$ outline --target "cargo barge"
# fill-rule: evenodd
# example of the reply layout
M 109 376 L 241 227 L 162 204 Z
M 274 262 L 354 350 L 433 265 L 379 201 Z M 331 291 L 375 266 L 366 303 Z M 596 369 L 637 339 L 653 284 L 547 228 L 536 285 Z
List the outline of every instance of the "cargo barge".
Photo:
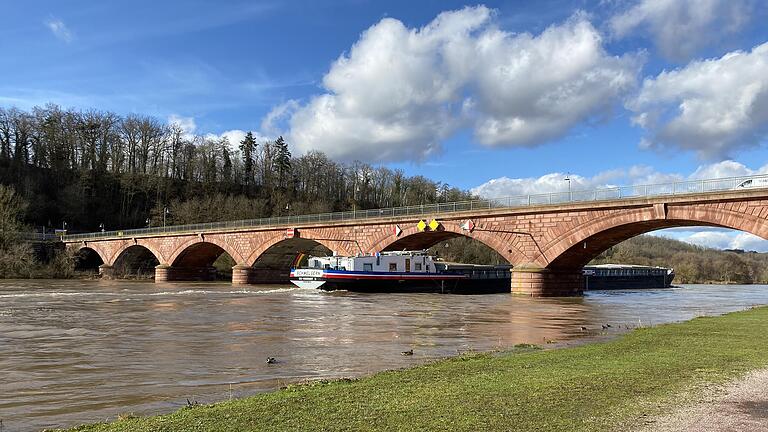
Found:
M 662 288 L 666 288 L 670 287 L 675 275 L 673 269 L 669 268 L 634 265 L 603 264 L 601 265 L 595 265 L 585 266 L 583 270 L 585 290 L 641 289 Z
M 291 269 L 290 281 L 298 287 L 319 289 L 331 291 L 340 290 L 363 292 L 428 292 L 470 294 L 510 292 L 510 266 L 474 265 L 439 261 L 422 251 L 403 251 L 401 252 L 384 252 L 373 255 L 345 256 L 309 257 L 305 267 Z

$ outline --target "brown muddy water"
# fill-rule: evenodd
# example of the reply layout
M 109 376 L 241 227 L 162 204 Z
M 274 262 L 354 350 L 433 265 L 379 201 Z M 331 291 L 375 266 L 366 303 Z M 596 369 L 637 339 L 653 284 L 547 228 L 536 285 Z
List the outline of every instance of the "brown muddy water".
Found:
M 408 366 L 470 350 L 487 350 L 522 343 L 542 344 L 547 340 L 563 342 L 601 333 L 603 324 L 611 324 L 610 333 L 620 326 L 651 325 L 744 309 L 755 304 L 768 304 L 768 286 L 689 285 L 679 288 L 637 291 L 594 291 L 581 298 L 533 299 L 501 294 L 469 296 L 430 294 L 378 294 L 332 293 L 281 286 L 238 287 L 215 283 L 185 283 L 163 284 L 122 281 L 16 280 L 0 282 L 0 417 L 4 432 L 28 431 L 115 419 L 118 414 L 134 413 L 140 415 L 169 412 L 186 405 L 187 400 L 205 403 L 276 389 L 285 384 L 313 379 L 357 376 L 383 370 Z M 414 356 L 402 356 L 400 352 L 412 349 Z M 267 356 L 276 358 L 276 364 L 266 364 Z

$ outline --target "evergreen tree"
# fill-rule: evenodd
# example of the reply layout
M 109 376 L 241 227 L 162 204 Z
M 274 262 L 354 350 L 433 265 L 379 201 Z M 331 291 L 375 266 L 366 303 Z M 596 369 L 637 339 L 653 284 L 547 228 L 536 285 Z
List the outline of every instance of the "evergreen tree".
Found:
M 278 185 L 283 188 L 285 185 L 286 174 L 290 173 L 291 167 L 291 154 L 285 141 L 281 135 L 274 143 L 275 151 L 275 155 L 273 161 L 273 169 L 277 172 L 278 178 Z
M 252 133 L 249 130 L 240 145 L 241 154 L 243 159 L 243 166 L 244 184 L 246 192 L 247 193 L 251 184 L 254 175 L 254 157 L 257 145 Z
M 232 182 L 232 162 L 229 149 L 227 145 L 222 146 L 222 156 L 223 160 L 222 165 L 222 177 L 228 187 Z

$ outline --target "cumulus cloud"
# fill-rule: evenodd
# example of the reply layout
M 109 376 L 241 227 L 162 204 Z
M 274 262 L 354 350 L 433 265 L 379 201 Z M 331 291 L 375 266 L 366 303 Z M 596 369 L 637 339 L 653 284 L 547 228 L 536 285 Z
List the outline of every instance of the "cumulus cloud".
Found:
M 498 198 L 522 195 L 564 192 L 568 191 L 569 183 L 572 191 L 586 191 L 595 189 L 612 188 L 618 185 L 640 185 L 672 182 L 684 180 L 684 176 L 677 174 L 667 174 L 658 172 L 648 166 L 634 166 L 627 169 L 616 169 L 602 172 L 590 177 L 560 172 L 546 174 L 540 177 L 516 178 L 503 177 L 490 180 L 470 190 L 472 194 L 486 198 Z
M 336 159 L 376 161 L 418 160 L 440 150 L 440 142 L 459 128 L 472 127 L 478 140 L 485 145 L 534 145 L 562 136 L 577 123 L 606 113 L 636 82 L 640 59 L 632 55 L 617 57 L 606 54 L 600 34 L 581 13 L 561 24 L 552 26 L 539 35 L 507 33 L 493 25 L 493 12 L 483 5 L 442 13 L 423 28 L 408 28 L 399 20 L 386 18 L 366 30 L 348 52 L 334 62 L 323 79 L 324 93 L 313 97 L 304 105 L 293 104 L 279 107 L 265 121 L 269 127 L 277 117 L 288 116 L 289 139 L 301 151 L 317 149 Z
M 471 106 L 477 113 L 479 118 L 475 124 L 475 132 L 481 143 L 492 145 L 533 145 L 562 136 L 577 123 L 610 110 L 618 98 L 634 86 L 639 59 L 633 56 L 613 57 L 604 52 L 601 35 L 582 15 L 578 14 L 562 25 L 550 27 L 537 37 L 527 34 L 512 34 L 497 30 L 486 31 L 478 37 L 473 72 L 474 85 L 479 88 Z
M 705 179 L 722 178 L 747 176 L 759 174 L 768 174 L 768 164 L 762 166 L 756 169 L 751 169 L 743 164 L 730 160 L 726 160 L 716 163 L 700 166 L 690 175 L 690 179 Z
M 649 132 L 641 145 L 649 148 L 674 147 L 696 151 L 703 159 L 726 158 L 738 149 L 758 146 L 768 135 L 768 42 L 755 47 L 749 52 L 737 51 L 729 53 L 718 59 L 695 61 L 680 69 L 662 72 L 654 78 L 646 78 L 638 94 L 627 103 L 627 108 L 636 113 L 632 122 Z
M 732 160 L 727 160 L 699 166 L 693 173 L 686 175 L 678 173 L 662 173 L 648 166 L 639 165 L 624 169 L 616 169 L 605 171 L 591 177 L 559 172 L 546 174 L 540 177 L 516 178 L 502 177 L 490 180 L 470 190 L 472 194 L 485 198 L 498 198 L 522 195 L 561 192 L 567 191 L 569 185 L 565 178 L 569 178 L 572 191 L 584 191 L 620 186 L 648 185 L 694 180 L 747 176 L 761 174 L 768 174 L 768 164 L 755 169 L 750 168 L 743 164 Z
M 569 183 L 566 178 L 570 179 L 571 190 L 588 190 L 606 186 L 605 181 L 616 179 L 622 174 L 618 172 L 609 172 L 593 177 L 585 177 L 577 175 L 557 172 L 544 175 L 540 177 L 518 178 L 503 177 L 490 180 L 483 184 L 471 189 L 471 194 L 486 198 L 496 198 L 523 195 L 559 192 L 568 192 Z
M 717 249 L 739 249 L 747 251 L 768 252 L 768 241 L 752 234 L 738 231 L 721 229 L 706 229 L 693 231 L 691 230 L 669 229 L 655 232 L 650 234 L 658 236 L 669 238 L 700 246 Z
M 72 41 L 73 37 L 71 32 L 62 20 L 53 18 L 51 18 L 44 23 L 53 34 L 54 36 L 63 41 L 68 43 Z
M 687 60 L 701 49 L 713 43 L 719 42 L 724 35 L 737 32 L 749 19 L 752 4 L 751 0 L 641 0 L 629 9 L 611 18 L 608 24 L 616 37 L 624 37 L 639 29 L 651 34 L 657 47 L 665 57 L 675 60 Z
M 748 251 L 768 252 L 768 241 L 752 234 L 743 232 L 736 233 L 735 237 L 731 243 L 729 249 L 740 249 Z

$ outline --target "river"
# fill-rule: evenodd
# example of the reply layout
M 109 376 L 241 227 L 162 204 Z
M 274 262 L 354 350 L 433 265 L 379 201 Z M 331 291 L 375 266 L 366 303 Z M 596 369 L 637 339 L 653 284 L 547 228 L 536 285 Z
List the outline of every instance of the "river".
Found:
M 288 383 L 323 378 L 358 376 L 386 369 L 400 368 L 470 350 L 486 350 L 524 343 L 565 342 L 637 325 L 651 325 L 740 310 L 756 304 L 768 304 L 768 286 L 687 285 L 679 288 L 637 291 L 594 291 L 581 298 L 553 299 L 531 299 L 502 294 L 470 296 L 430 294 L 379 294 L 331 293 L 280 286 L 234 287 L 228 284 L 206 283 L 155 284 L 150 282 L 54 280 L 0 281 L 0 417 L 4 431 L 29 431 L 113 419 L 120 414 L 148 414 L 174 411 L 189 401 L 205 403 L 272 390 Z M 401 352 L 413 349 L 413 356 L 402 356 Z M 266 364 L 268 356 L 277 359 L 275 364 Z

